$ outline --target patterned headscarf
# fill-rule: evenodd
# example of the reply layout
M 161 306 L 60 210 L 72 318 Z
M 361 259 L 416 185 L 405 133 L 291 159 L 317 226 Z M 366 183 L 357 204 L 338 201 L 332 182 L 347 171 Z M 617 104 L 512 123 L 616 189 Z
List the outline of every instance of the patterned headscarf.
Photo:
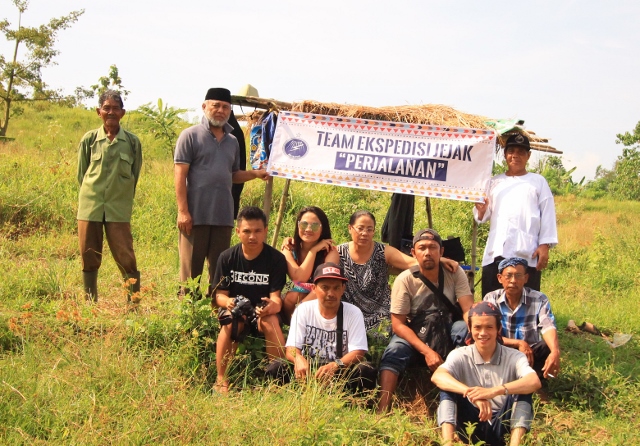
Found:
M 498 272 L 501 274 L 504 269 L 511 266 L 523 265 L 526 271 L 527 267 L 528 269 L 528 264 L 527 260 L 522 258 L 516 257 L 511 257 L 513 258 L 508 258 L 501 261 L 498 266 Z
M 470 309 L 468 313 L 468 320 L 475 316 L 493 316 L 497 318 L 497 321 L 501 321 L 502 315 L 499 308 L 494 304 L 490 302 L 482 301 L 474 304 Z M 474 341 L 472 337 L 471 331 L 470 329 L 464 342 L 468 345 L 472 344 Z M 503 344 L 501 329 L 499 329 L 497 336 L 497 341 L 501 344 Z

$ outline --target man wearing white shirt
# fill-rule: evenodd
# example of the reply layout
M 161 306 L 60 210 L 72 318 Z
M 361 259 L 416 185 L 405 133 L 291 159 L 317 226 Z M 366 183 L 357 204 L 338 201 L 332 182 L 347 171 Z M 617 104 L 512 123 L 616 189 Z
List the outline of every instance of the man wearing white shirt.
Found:
M 508 168 L 506 172 L 492 178 L 485 203 L 476 203 L 473 211 L 475 220 L 479 223 L 490 221 L 490 229 L 482 262 L 482 296 L 502 287 L 497 278 L 499 262 L 506 258 L 517 257 L 524 258 L 529 263 L 527 287 L 540 291 L 541 271 L 547 267 L 550 248 L 558 243 L 555 208 L 553 196 L 545 178 L 539 174 L 527 172 L 526 165 L 530 157 L 530 144 L 526 135 L 514 134 L 509 137 L 505 146 L 504 153 Z
M 347 387 L 354 391 L 375 388 L 376 370 L 365 359 L 368 348 L 364 319 L 361 311 L 352 304 L 341 302 L 347 280 L 341 268 L 335 263 L 327 262 L 318 266 L 315 271 L 313 289 L 317 297 L 316 300 L 301 303 L 293 313 L 290 329 L 286 344 L 286 359 L 293 364 L 293 373 L 296 379 L 302 380 L 312 376 L 317 379 L 325 381 L 340 377 L 347 379 Z M 272 362 L 267 371 L 267 376 L 286 382 L 290 381 L 290 365 L 284 361 Z

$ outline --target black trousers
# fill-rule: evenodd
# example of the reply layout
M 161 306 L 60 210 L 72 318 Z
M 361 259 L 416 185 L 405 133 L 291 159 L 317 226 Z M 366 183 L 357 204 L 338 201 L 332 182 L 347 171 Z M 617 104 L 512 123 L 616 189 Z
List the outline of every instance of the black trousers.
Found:
M 363 361 L 340 370 L 333 378 L 339 380 L 341 379 L 346 380 L 346 388 L 353 393 L 358 393 L 364 390 L 372 390 L 376 388 L 377 370 L 370 362 Z M 269 365 L 265 373 L 268 378 L 283 384 L 289 383 L 293 374 L 293 364 L 285 359 L 275 359 Z M 312 374 L 314 372 L 312 366 Z

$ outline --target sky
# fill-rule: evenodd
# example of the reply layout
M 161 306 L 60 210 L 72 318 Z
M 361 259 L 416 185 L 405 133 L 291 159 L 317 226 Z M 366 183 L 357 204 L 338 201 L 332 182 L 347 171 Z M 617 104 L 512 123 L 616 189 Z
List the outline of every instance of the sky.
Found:
M 89 86 L 108 73 L 110 65 L 117 64 L 124 86 L 131 92 L 124 105 L 130 110 L 159 98 L 171 106 L 192 109 L 197 116 L 208 87 L 227 87 L 234 95 L 248 82 L 257 88 L 261 97 L 285 101 L 310 100 L 374 106 L 440 103 L 464 112 L 495 118 L 525 119 L 526 128 L 550 140 L 550 144 L 562 152 L 565 168 L 577 167 L 573 180 L 592 179 L 599 164 L 610 169 L 623 147 L 615 142 L 617 134 L 632 130 L 640 119 L 640 2 L 632 0 L 601 1 L 577 0 L 532 1 L 528 2 L 460 0 L 455 1 L 397 0 L 252 1 L 84 0 L 31 0 L 22 20 L 23 26 L 36 26 L 79 9 L 86 9 L 76 24 L 58 34 L 56 65 L 43 70 L 43 79 L 51 86 L 71 95 L 77 86 Z M 0 18 L 17 24 L 17 11 L 9 0 L 0 0 Z M 0 52 L 7 57 L 12 49 L 0 38 Z

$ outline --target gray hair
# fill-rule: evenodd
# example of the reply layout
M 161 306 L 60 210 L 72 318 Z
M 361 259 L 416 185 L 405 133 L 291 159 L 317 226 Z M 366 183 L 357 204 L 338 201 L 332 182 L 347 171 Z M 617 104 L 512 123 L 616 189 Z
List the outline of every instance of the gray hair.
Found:
M 99 96 L 99 107 L 102 107 L 105 101 L 110 99 L 119 102 L 120 107 L 124 109 L 124 105 L 121 94 L 118 90 L 109 89 L 105 91 Z

